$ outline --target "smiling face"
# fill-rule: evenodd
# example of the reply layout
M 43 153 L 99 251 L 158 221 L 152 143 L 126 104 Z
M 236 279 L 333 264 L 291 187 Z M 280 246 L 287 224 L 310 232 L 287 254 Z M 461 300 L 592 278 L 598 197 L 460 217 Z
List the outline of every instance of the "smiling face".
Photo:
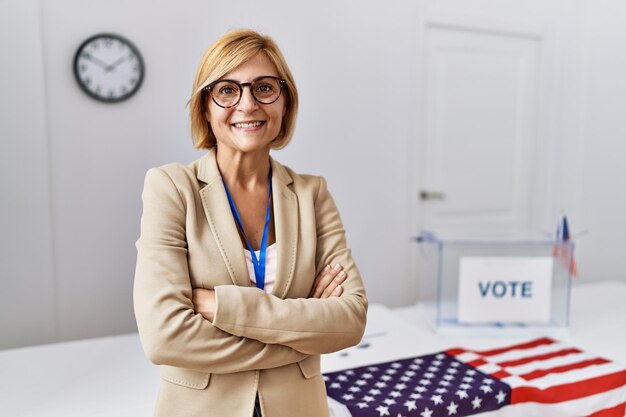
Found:
M 276 102 L 269 104 L 261 104 L 254 99 L 249 88 L 244 87 L 240 101 L 237 105 L 229 108 L 223 108 L 219 106 L 207 95 L 207 108 L 206 117 L 216 138 L 218 150 L 236 153 L 252 153 L 261 152 L 269 154 L 270 144 L 280 134 L 282 120 L 286 110 L 285 101 L 285 95 L 281 94 Z M 261 76 L 270 76 L 279 77 L 276 68 L 262 52 L 221 78 L 237 81 L 239 83 L 248 83 Z

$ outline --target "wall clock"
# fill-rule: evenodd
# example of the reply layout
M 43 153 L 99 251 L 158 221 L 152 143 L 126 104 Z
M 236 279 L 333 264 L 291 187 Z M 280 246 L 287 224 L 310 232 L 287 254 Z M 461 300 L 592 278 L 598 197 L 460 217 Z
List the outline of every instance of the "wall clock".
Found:
M 143 81 L 145 70 L 143 60 L 139 51 L 130 41 L 121 36 L 109 33 L 103 33 L 89 37 L 78 47 L 74 59 L 74 72 L 75 78 L 82 90 L 91 97 L 99 101 L 109 103 L 116 103 L 127 99 L 137 92 Z

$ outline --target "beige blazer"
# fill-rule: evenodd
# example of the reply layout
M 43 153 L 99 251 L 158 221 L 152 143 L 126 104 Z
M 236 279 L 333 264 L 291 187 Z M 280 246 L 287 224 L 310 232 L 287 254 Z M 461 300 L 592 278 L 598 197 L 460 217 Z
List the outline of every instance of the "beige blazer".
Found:
M 278 258 L 276 282 L 271 295 L 251 285 L 237 226 L 231 213 L 213 150 L 189 165 L 173 164 L 149 170 L 145 179 L 140 237 L 136 244 L 138 252 L 134 290 L 134 306 L 140 337 L 147 357 L 158 365 L 162 379 L 155 415 L 161 417 L 252 417 L 255 397 L 258 392 L 264 417 L 328 417 L 324 380 L 320 372 L 320 354 L 336 351 L 357 344 L 362 337 L 366 319 L 367 301 L 362 280 L 346 243 L 345 234 L 338 211 L 322 177 L 297 174 L 272 159 L 273 204 Z M 342 264 L 349 276 L 343 284 L 343 296 L 324 299 L 307 299 L 317 274 L 326 264 Z M 191 300 L 193 288 L 216 289 L 218 304 L 213 324 L 194 312 Z

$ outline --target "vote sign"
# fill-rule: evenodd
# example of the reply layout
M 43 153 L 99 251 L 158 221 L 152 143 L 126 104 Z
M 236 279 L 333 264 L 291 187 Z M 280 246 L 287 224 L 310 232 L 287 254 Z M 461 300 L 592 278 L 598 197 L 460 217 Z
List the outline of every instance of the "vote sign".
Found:
M 553 257 L 461 257 L 460 262 L 459 274 L 458 317 L 459 323 L 477 324 L 500 323 L 504 324 L 521 323 L 529 323 L 536 324 L 549 322 L 552 283 Z

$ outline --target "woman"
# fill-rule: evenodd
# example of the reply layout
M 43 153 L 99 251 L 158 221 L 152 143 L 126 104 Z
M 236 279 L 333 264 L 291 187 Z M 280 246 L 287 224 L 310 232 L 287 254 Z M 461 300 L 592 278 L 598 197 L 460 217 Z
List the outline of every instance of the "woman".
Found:
M 148 358 L 159 366 L 162 382 L 155 415 L 169 417 L 302 417 L 328 416 L 324 380 L 320 373 L 320 354 L 336 351 L 359 343 L 364 330 L 367 306 L 363 284 L 346 242 L 339 214 L 323 178 L 298 174 L 270 158 L 270 150 L 285 147 L 293 134 L 298 102 L 297 91 L 287 64 L 273 41 L 252 31 L 237 31 L 226 34 L 207 50 L 197 70 L 190 106 L 191 126 L 196 148 L 209 149 L 206 155 L 189 165 L 172 164 L 147 171 L 142 199 L 144 203 L 134 291 L 135 311 L 141 340 Z

